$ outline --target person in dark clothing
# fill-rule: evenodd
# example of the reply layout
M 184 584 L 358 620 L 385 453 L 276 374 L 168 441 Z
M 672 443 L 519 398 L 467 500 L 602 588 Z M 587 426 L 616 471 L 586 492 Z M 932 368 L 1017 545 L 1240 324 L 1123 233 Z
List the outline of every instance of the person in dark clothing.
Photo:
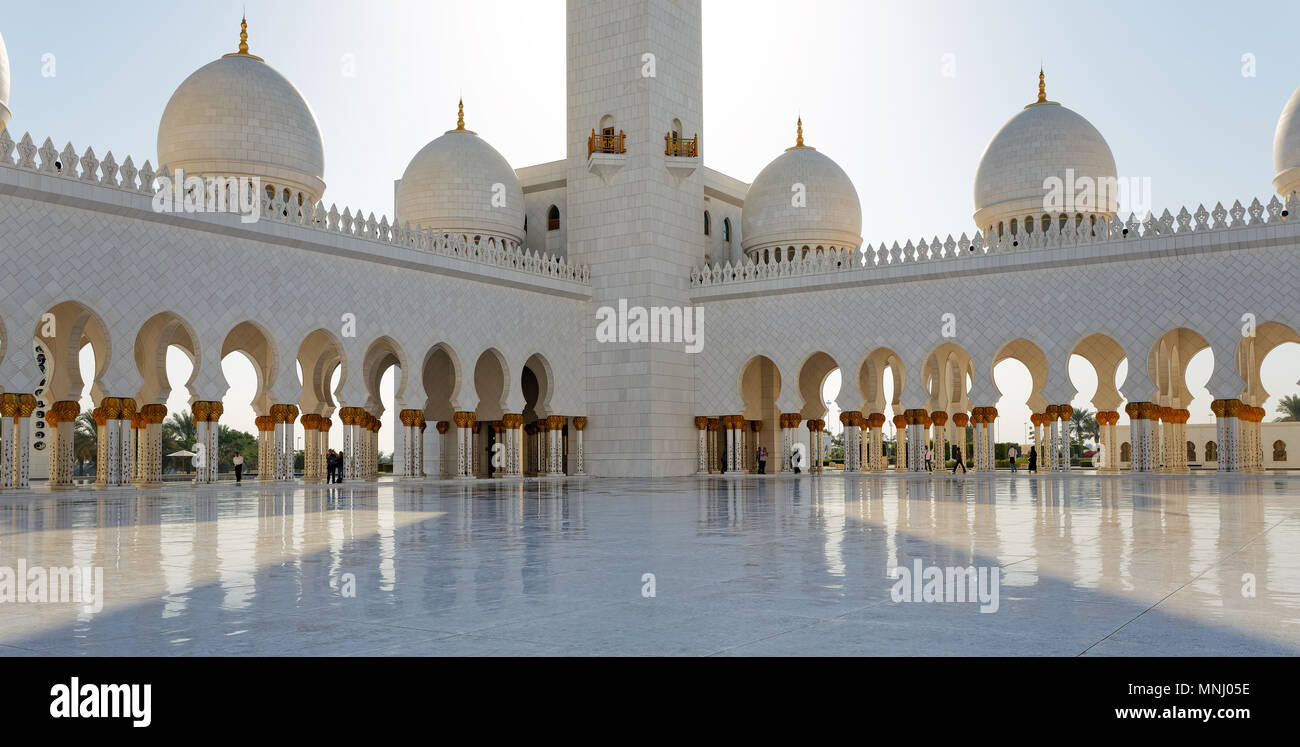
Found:
M 1028 457 L 1028 472 L 1033 473 L 1037 473 L 1038 456 L 1035 445 L 1031 447 Z
M 956 473 L 957 467 L 961 467 L 963 474 L 967 474 L 967 470 L 963 460 L 962 450 L 959 448 L 954 451 L 955 460 L 952 471 L 954 475 Z

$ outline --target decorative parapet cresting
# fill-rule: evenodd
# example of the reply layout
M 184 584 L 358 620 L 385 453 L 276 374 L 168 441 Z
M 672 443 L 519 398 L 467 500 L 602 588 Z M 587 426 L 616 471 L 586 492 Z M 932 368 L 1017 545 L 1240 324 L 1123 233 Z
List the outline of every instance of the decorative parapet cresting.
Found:
M 390 224 L 386 215 L 377 221 L 373 212 L 364 217 L 360 211 L 354 214 L 347 207 L 340 213 L 335 205 L 326 208 L 323 202 L 298 204 L 296 200 L 280 193 L 275 195 L 259 194 L 258 219 L 299 225 L 310 229 L 345 235 L 393 246 L 402 246 L 435 254 L 544 277 L 590 284 L 590 272 L 587 266 L 570 263 L 566 258 L 526 248 L 511 240 L 498 237 L 448 233 L 433 229 L 419 230 Z M 160 179 L 172 177 L 166 168 L 158 174 L 147 160 L 138 169 L 129 155 L 120 165 L 110 150 L 101 161 L 90 147 L 80 157 L 70 142 L 59 152 L 48 137 L 38 149 L 28 132 L 16 144 L 7 130 L 0 130 L 0 166 L 90 183 L 118 190 L 152 196 Z M 238 191 L 228 184 L 217 198 L 227 205 L 237 205 Z M 202 174 L 195 176 L 207 183 Z
M 1300 198 L 1294 192 L 1285 203 L 1275 195 L 1265 204 L 1255 198 L 1248 207 L 1238 201 L 1229 209 L 1218 203 L 1212 211 L 1201 205 L 1193 213 L 1184 207 L 1175 216 L 1166 209 L 1159 217 L 1149 214 L 1140 220 L 1136 215 L 1092 223 L 1081 221 L 1054 222 L 1046 231 L 987 237 L 978 232 L 955 239 L 951 236 L 891 245 L 867 246 L 857 251 L 846 249 L 811 249 L 791 257 L 782 257 L 783 252 L 775 252 L 770 262 L 765 257 L 756 262 L 747 258 L 743 262 L 707 265 L 692 269 L 689 284 L 698 288 L 801 276 L 821 276 L 870 271 L 875 268 L 899 265 L 919 265 L 938 262 L 957 262 L 980 256 L 1095 244 L 1282 224 L 1300 211 Z

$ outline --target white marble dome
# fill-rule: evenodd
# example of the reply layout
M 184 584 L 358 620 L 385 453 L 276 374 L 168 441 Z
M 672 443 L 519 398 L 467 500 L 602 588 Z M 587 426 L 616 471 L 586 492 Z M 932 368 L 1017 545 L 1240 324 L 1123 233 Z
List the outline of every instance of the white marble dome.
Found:
M 180 168 L 190 175 L 259 177 L 263 183 L 318 202 L 325 191 L 322 136 L 315 115 L 297 88 L 286 78 L 259 58 L 247 53 L 247 42 L 241 42 L 240 51 L 213 61 L 190 75 L 174 92 L 163 113 L 158 132 L 158 158 L 160 166 L 168 166 L 173 174 Z
M 3 36 L 0 34 L 0 129 L 6 128 L 11 119 L 11 111 L 9 107 L 10 89 L 10 67 Z
M 426 144 L 410 161 L 397 187 L 395 212 L 398 225 L 409 222 L 413 229 L 434 229 L 444 233 L 503 238 L 522 243 L 524 236 L 524 196 L 515 171 L 502 155 L 474 132 L 464 129 L 463 108 L 458 127 Z
M 794 249 L 799 257 L 804 246 L 856 250 L 861 244 L 862 213 L 859 197 L 850 178 L 833 160 L 811 147 L 803 145 L 801 124 L 796 146 L 787 150 L 766 166 L 753 181 L 746 196 L 742 216 L 742 248 L 751 259 L 774 259 L 777 248 Z M 796 185 L 803 185 L 805 205 L 795 205 Z
M 1277 126 L 1274 143 L 1274 164 L 1276 175 L 1274 184 L 1278 192 L 1286 198 L 1300 190 L 1300 87 L 1289 98 Z
M 1103 136 L 1087 119 L 1060 104 L 1047 101 L 1041 72 L 1039 98 L 1007 122 L 992 138 L 980 160 L 974 187 L 975 221 L 980 231 L 995 232 L 1000 223 L 1008 226 L 1013 219 L 1023 226 L 1027 217 L 1039 222 L 1046 211 L 1045 200 L 1050 192 L 1045 182 L 1053 176 L 1065 184 L 1068 170 L 1073 170 L 1074 179 L 1089 177 L 1099 186 L 1094 210 L 1082 210 L 1076 205 L 1063 212 L 1111 217 L 1119 210 L 1114 189 L 1100 189 L 1105 183 L 1116 184 L 1117 172 L 1113 155 Z

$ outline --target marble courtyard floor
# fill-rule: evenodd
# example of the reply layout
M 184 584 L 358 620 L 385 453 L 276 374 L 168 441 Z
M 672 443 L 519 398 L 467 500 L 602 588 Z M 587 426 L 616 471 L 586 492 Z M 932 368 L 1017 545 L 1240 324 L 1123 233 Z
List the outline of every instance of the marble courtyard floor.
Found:
M 97 613 L 76 604 L 0 603 L 0 655 L 1101 655 L 1294 655 L 1300 652 L 1300 478 L 1267 476 L 1014 476 L 912 478 L 854 476 L 532 480 L 524 482 L 392 482 L 336 486 L 188 486 L 145 492 L 130 489 L 0 494 L 0 567 L 103 567 L 106 602 Z M 981 613 L 979 603 L 895 602 L 893 568 L 922 566 L 996 568 L 1000 580 L 997 612 Z

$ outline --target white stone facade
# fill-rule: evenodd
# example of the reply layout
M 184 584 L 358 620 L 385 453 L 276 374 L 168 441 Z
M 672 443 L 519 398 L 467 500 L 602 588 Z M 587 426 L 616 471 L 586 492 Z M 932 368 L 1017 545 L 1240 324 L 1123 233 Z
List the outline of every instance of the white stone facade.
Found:
M 1101 208 L 1095 221 L 1051 220 L 1037 229 L 862 246 L 862 212 L 852 182 L 829 157 L 803 145 L 780 152 L 752 187 L 703 166 L 702 27 L 699 0 L 568 0 L 567 159 L 515 169 L 461 123 L 417 154 L 395 189 L 395 217 L 366 215 L 322 202 L 324 158 L 309 106 L 286 101 L 297 90 L 243 48 L 192 75 L 173 98 L 158 135 L 164 177 L 175 162 L 274 184 L 300 177 L 309 198 L 259 191 L 255 216 L 158 208 L 153 165 L 0 131 L 0 397 L 0 487 L 22 485 L 32 474 L 28 442 L 38 431 L 55 454 L 54 484 L 68 482 L 71 419 L 87 384 L 100 422 L 104 484 L 157 484 L 158 405 L 167 400 L 166 349 L 181 346 L 196 362 L 189 389 L 202 443 L 213 450 L 227 385 L 220 360 L 237 351 L 249 357 L 258 374 L 259 473 L 291 480 L 295 435 L 305 432 L 305 480 L 324 480 L 323 429 L 342 428 L 348 480 L 376 476 L 380 377 L 396 365 L 397 471 L 406 478 L 518 477 L 524 475 L 666 476 L 756 470 L 755 449 L 768 449 L 767 472 L 785 471 L 802 448 L 803 471 L 819 472 L 826 413 L 820 383 L 839 368 L 849 471 L 878 471 L 886 410 L 892 410 L 911 472 L 923 469 L 925 447 L 959 443 L 967 420 L 976 428 L 975 470 L 991 469 L 997 362 L 1014 357 L 1028 367 L 1046 468 L 1068 469 L 1058 450 L 1074 389 L 1065 370 L 1072 353 L 1090 360 L 1103 383 L 1093 398 L 1108 445 L 1121 443 L 1109 416 L 1128 411 L 1140 446 L 1124 468 L 1151 470 L 1186 431 L 1186 363 L 1209 346 L 1223 471 L 1247 470 L 1258 443 L 1259 365 L 1277 344 L 1300 341 L 1297 195 L 1120 219 Z M 1045 101 L 1021 112 L 994 139 L 980 166 L 976 210 L 1037 210 L 1044 175 L 1065 165 L 1112 175 L 1116 168 L 1103 139 L 1081 116 Z M 702 311 L 703 348 L 690 354 L 681 342 L 602 342 L 594 333 L 600 309 L 622 305 Z M 205 136 L 204 102 L 227 88 L 273 118 L 257 137 Z M 1278 128 L 1279 186 L 1290 185 L 1294 105 Z M 82 382 L 76 356 L 85 343 L 95 350 L 94 380 Z M 43 374 L 30 353 L 35 339 L 49 357 Z M 1130 374 L 1118 388 L 1108 383 L 1126 358 Z

